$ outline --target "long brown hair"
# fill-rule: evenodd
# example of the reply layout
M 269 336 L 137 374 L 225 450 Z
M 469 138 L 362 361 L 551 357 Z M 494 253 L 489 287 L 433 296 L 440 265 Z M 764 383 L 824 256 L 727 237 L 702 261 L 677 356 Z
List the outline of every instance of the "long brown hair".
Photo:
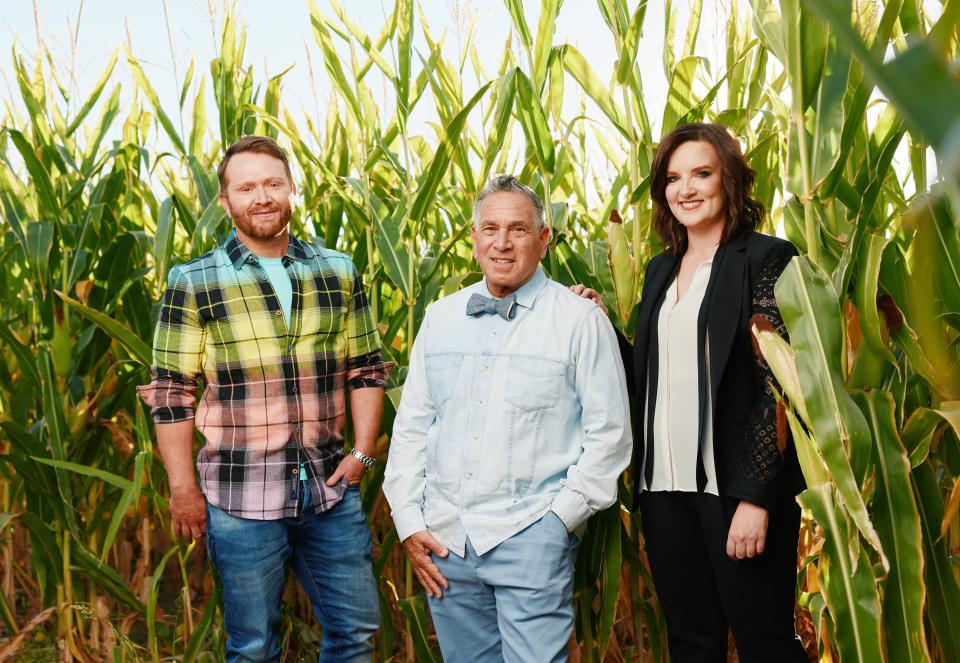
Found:
M 724 228 L 719 243 L 723 244 L 758 227 L 764 214 L 764 205 L 751 196 L 755 173 L 746 160 L 737 141 L 723 125 L 708 123 L 689 123 L 677 127 L 662 140 L 655 154 L 651 168 L 651 196 L 655 204 L 653 224 L 662 242 L 672 255 L 682 254 L 687 249 L 687 230 L 673 215 L 666 200 L 667 172 L 670 159 L 674 151 L 682 144 L 692 141 L 701 141 L 710 144 L 716 151 L 720 164 L 720 175 L 726 210 Z

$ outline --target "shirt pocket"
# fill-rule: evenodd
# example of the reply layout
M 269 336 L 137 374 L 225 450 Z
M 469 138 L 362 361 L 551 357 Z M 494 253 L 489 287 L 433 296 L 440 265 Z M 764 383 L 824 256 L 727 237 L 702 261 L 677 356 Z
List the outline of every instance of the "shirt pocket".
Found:
M 505 400 L 518 409 L 536 411 L 554 407 L 566 374 L 566 363 L 546 358 L 527 356 L 511 356 L 509 364 L 509 370 L 505 392 Z
M 454 395 L 463 359 L 462 353 L 443 353 L 425 357 L 426 376 L 428 391 L 435 407 L 439 409 Z

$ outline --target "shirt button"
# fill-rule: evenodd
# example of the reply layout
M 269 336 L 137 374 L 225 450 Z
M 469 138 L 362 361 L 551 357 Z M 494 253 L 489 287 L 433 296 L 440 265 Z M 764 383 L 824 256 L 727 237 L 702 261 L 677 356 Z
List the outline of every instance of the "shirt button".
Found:
M 297 425 L 295 429 L 296 432 L 299 433 L 301 432 L 301 426 L 299 425 Z
M 290 351 L 292 351 L 294 346 L 292 345 L 294 344 L 290 344 L 287 346 L 287 350 Z
M 472 477 L 472 473 L 468 473 L 470 472 L 466 473 L 464 478 L 467 479 L 471 479 Z
M 282 311 L 281 309 L 277 309 L 274 314 L 278 317 L 282 315 Z
M 464 507 L 463 512 L 465 513 L 469 513 L 470 509 L 469 507 Z
M 489 336 L 494 337 L 496 336 L 496 332 L 495 331 L 491 331 L 490 333 L 489 331 Z
M 476 403 L 478 405 L 482 405 L 483 403 L 483 401 L 481 400 L 477 400 Z
M 473 436 L 468 440 L 471 442 L 475 442 L 478 440 L 477 436 Z
M 487 366 L 483 365 L 480 369 L 482 373 L 483 372 L 487 371 Z
M 260 281 L 265 281 L 267 278 L 268 277 L 264 274 L 262 274 L 258 277 Z
M 296 386 L 292 386 L 294 387 L 291 387 L 291 393 L 295 393 L 294 394 L 298 392 L 298 388 Z
M 298 470 L 295 468 L 291 470 L 291 475 L 296 475 L 298 474 Z

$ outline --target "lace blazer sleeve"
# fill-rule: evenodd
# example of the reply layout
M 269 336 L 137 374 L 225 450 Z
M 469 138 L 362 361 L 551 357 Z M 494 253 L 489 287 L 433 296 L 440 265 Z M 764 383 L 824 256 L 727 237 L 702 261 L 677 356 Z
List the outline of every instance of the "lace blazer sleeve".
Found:
M 732 478 L 726 494 L 769 508 L 770 488 L 784 464 L 784 454 L 788 440 L 788 431 L 785 414 L 777 402 L 774 390 L 779 390 L 779 385 L 763 357 L 751 332 L 753 344 L 753 362 L 754 392 L 749 420 L 744 439 L 738 452 L 735 474 Z M 758 274 L 753 275 L 751 282 L 751 328 L 755 323 L 760 329 L 774 330 L 788 341 L 786 329 L 774 295 L 774 286 L 789 262 L 798 253 L 791 243 L 778 243 L 764 257 Z

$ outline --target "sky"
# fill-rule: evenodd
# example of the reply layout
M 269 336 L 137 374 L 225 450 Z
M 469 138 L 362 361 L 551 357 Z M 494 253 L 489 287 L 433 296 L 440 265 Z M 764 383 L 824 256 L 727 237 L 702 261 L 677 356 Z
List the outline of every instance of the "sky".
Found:
M 206 72 L 218 40 L 224 0 L 149 0 L 133 3 L 110 0 L 8 0 L 0 22 L 0 71 L 3 96 L 18 99 L 9 56 L 14 45 L 21 54 L 34 56 L 39 38 L 47 45 L 60 73 L 71 79 L 62 82 L 78 91 L 78 106 L 101 74 L 115 48 L 129 42 L 170 115 L 175 117 L 180 86 L 193 56 L 199 70 Z M 304 108 L 313 115 L 329 92 L 320 52 L 312 35 L 308 0 L 235 0 L 236 15 L 247 30 L 247 60 L 263 80 L 293 66 L 284 79 L 282 98 L 294 111 Z M 471 15 L 476 21 L 472 39 L 491 76 L 496 71 L 512 23 L 502 0 L 419 0 L 434 37 L 446 32 L 446 58 L 456 61 Z M 569 43 L 576 47 L 604 78 L 612 71 L 616 55 L 610 34 L 600 15 L 595 0 L 565 0 L 557 22 L 554 44 Z M 664 2 L 650 2 L 639 57 L 648 109 L 662 109 L 666 93 L 666 81 L 663 71 Z M 719 63 L 725 55 L 720 51 L 727 4 L 739 0 L 705 1 L 697 52 Z M 392 10 L 393 0 L 339 0 L 348 15 L 375 37 Z M 525 0 L 524 5 L 528 23 L 535 31 L 540 9 L 540 0 Z M 681 13 L 677 37 L 682 40 L 689 11 L 689 0 L 676 0 L 673 7 Z M 115 74 L 129 93 L 130 77 L 122 55 Z M 568 85 L 567 103 L 579 106 L 580 93 L 575 85 Z M 330 16 L 334 14 L 328 0 L 316 0 L 318 7 Z M 308 54 L 318 75 L 311 81 L 308 65 Z M 426 51 L 422 33 L 415 44 Z M 473 94 L 471 89 L 463 90 L 466 98 Z
M 164 109 L 177 124 L 179 91 L 191 59 L 195 58 L 197 71 L 209 76 L 209 63 L 215 54 L 225 5 L 233 5 L 237 20 L 247 31 L 246 59 L 262 82 L 292 66 L 284 78 L 281 101 L 298 121 L 305 113 L 324 122 L 330 90 L 321 54 L 311 31 L 309 0 L 147 0 L 133 3 L 119 0 L 6 0 L 0 20 L 0 99 L 19 101 L 10 55 L 13 47 L 31 63 L 40 39 L 48 48 L 64 85 L 75 92 L 71 112 L 77 109 L 98 79 L 114 51 L 127 42 L 159 95 Z M 445 35 L 445 58 L 455 63 L 466 40 L 471 38 L 489 75 L 495 74 L 512 24 L 503 0 L 418 0 L 434 38 Z M 568 43 L 576 47 L 606 83 L 617 58 L 613 41 L 594 0 L 565 0 L 557 20 L 554 44 Z M 657 135 L 667 88 L 662 61 L 665 0 L 650 0 L 638 57 L 646 105 Z M 719 76 L 725 63 L 725 23 L 732 3 L 742 8 L 740 16 L 750 15 L 746 0 L 705 0 L 695 53 L 706 57 L 714 67 L 709 76 Z M 394 0 L 336 0 L 353 20 L 374 37 L 391 14 Z M 420 103 L 411 118 L 410 133 L 433 136 L 426 123 L 436 119 L 430 104 Z M 565 89 L 565 118 L 578 115 L 582 91 L 569 79 Z M 677 14 L 676 39 L 683 40 L 692 0 L 671 0 Z M 123 84 L 123 97 L 129 99 L 134 87 L 122 52 L 113 79 Z M 541 0 L 523 0 L 526 17 L 532 31 L 536 30 Z M 371 75 L 369 82 L 378 103 L 389 96 Z M 428 50 L 417 19 L 415 47 L 423 54 Z M 322 12 L 334 17 L 331 0 L 314 0 Z M 468 99 L 479 86 L 475 81 L 465 81 L 464 98 Z M 216 126 L 215 106 L 208 97 L 209 126 Z M 167 137 L 158 134 L 154 146 L 167 147 Z M 184 113 L 187 124 L 193 98 L 188 98 Z M 472 35 L 466 32 L 471 18 L 476 18 Z M 601 116 L 588 101 L 588 115 Z M 308 64 L 311 60 L 316 76 L 311 78 Z M 877 115 L 881 106 L 872 106 L 871 115 Z M 119 134 L 121 122 L 115 122 L 113 129 Z M 638 0 L 627 0 L 631 10 Z M 931 177 L 937 170 L 931 162 Z M 898 152 L 898 161 L 907 162 Z

